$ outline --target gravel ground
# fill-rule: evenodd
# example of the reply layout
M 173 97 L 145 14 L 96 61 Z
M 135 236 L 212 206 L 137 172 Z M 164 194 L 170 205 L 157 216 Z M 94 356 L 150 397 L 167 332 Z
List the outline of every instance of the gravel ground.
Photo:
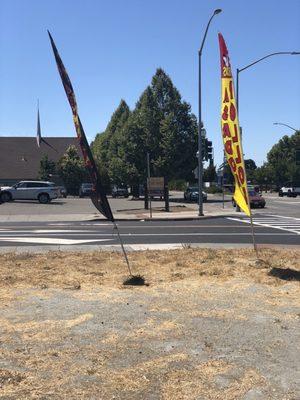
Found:
M 21 255 L 3 254 L 0 275 L 0 399 L 76 399 L 169 400 L 178 399 L 195 400 L 232 399 L 253 400 L 268 399 L 295 400 L 300 398 L 299 318 L 300 314 L 299 299 L 300 251 L 283 251 L 265 250 L 260 253 L 261 260 L 255 260 L 252 250 L 187 249 L 181 250 L 132 253 L 130 259 L 135 273 L 143 273 L 148 286 L 123 286 L 122 281 L 127 276 L 121 255 L 116 253 L 64 254 Z

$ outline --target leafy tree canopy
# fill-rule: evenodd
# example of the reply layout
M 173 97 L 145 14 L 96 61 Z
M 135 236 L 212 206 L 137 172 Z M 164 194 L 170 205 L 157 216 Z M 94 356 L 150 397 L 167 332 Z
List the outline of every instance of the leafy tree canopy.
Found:
M 62 179 L 67 189 L 68 193 L 75 195 L 78 195 L 79 188 L 82 182 L 88 181 L 88 173 L 84 165 L 83 161 L 78 154 L 76 147 L 72 145 L 67 149 L 65 153 L 61 158 L 58 163 L 57 168 L 58 173 Z
M 39 179 L 44 180 L 49 180 L 50 176 L 51 175 L 55 174 L 56 170 L 56 165 L 54 161 L 49 159 L 47 154 L 44 154 L 40 161 L 40 165 L 38 175 Z
M 296 166 L 296 150 L 300 148 L 300 131 L 296 131 L 292 136 L 283 136 L 279 141 L 279 142 L 272 147 L 267 156 L 268 164 L 273 171 L 274 183 L 280 186 L 286 182 L 291 181 L 300 182 L 300 166 Z
M 141 95 L 134 109 L 131 113 L 123 99 L 113 115 L 104 133 L 97 136 L 93 144 L 93 152 L 114 183 L 121 183 L 136 184 L 145 182 L 147 170 L 146 156 L 149 151 L 151 163 L 151 175 L 156 176 L 164 176 L 170 179 L 193 179 L 193 171 L 197 164 L 196 154 L 197 148 L 197 119 L 191 112 L 190 105 L 182 100 L 179 92 L 173 84 L 169 76 L 160 68 L 153 77 L 151 83 Z

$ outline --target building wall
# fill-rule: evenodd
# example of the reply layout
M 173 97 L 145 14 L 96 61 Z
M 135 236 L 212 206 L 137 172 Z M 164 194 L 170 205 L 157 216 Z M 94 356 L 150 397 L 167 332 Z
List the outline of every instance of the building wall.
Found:
M 51 148 L 42 142 L 40 147 L 37 146 L 36 137 L 0 137 L 0 186 L 11 185 L 21 180 L 37 180 L 40 166 L 40 161 L 44 155 L 47 155 L 49 159 L 57 162 L 63 155 L 65 153 L 69 146 L 74 145 L 77 149 L 79 155 L 81 156 L 81 152 L 78 141 L 76 137 L 48 137 L 44 139 L 53 147 Z

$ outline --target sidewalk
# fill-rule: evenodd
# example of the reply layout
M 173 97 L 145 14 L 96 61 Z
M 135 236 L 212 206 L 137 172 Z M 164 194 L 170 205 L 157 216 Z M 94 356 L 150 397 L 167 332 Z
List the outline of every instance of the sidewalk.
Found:
M 107 220 L 104 216 L 97 212 L 89 214 L 54 214 L 20 215 L 0 215 L 0 223 L 11 222 L 51 222 L 74 221 Z M 200 219 L 214 217 L 236 215 L 234 210 L 220 208 L 219 210 L 204 211 L 204 216 L 198 216 L 198 210 L 174 212 L 152 212 L 152 220 L 187 220 Z M 150 214 L 149 210 L 132 210 L 132 212 L 127 211 L 125 212 L 120 211 L 114 212 L 115 220 L 120 221 L 150 220 Z

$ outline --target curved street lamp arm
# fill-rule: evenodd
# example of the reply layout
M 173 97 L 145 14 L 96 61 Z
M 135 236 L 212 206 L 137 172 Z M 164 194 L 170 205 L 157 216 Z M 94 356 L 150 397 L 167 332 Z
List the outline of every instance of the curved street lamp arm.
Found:
M 294 128 L 287 124 L 278 122 L 274 122 L 273 124 L 276 125 L 282 125 L 287 127 L 290 128 L 290 129 L 295 131 L 296 133 L 297 131 L 298 130 Z
M 201 56 L 202 52 L 204 45 L 207 34 L 210 24 L 212 20 L 215 15 L 221 12 L 220 8 L 219 10 L 218 8 L 217 11 L 216 9 L 210 18 L 207 25 L 204 35 L 201 45 L 199 52 L 199 56 L 200 54 Z
M 267 55 L 259 59 L 244 67 L 240 69 L 236 69 L 239 71 L 237 72 L 241 72 L 250 67 L 256 64 L 265 59 L 275 55 L 282 55 L 286 54 L 293 55 L 300 55 L 300 52 L 276 52 Z

